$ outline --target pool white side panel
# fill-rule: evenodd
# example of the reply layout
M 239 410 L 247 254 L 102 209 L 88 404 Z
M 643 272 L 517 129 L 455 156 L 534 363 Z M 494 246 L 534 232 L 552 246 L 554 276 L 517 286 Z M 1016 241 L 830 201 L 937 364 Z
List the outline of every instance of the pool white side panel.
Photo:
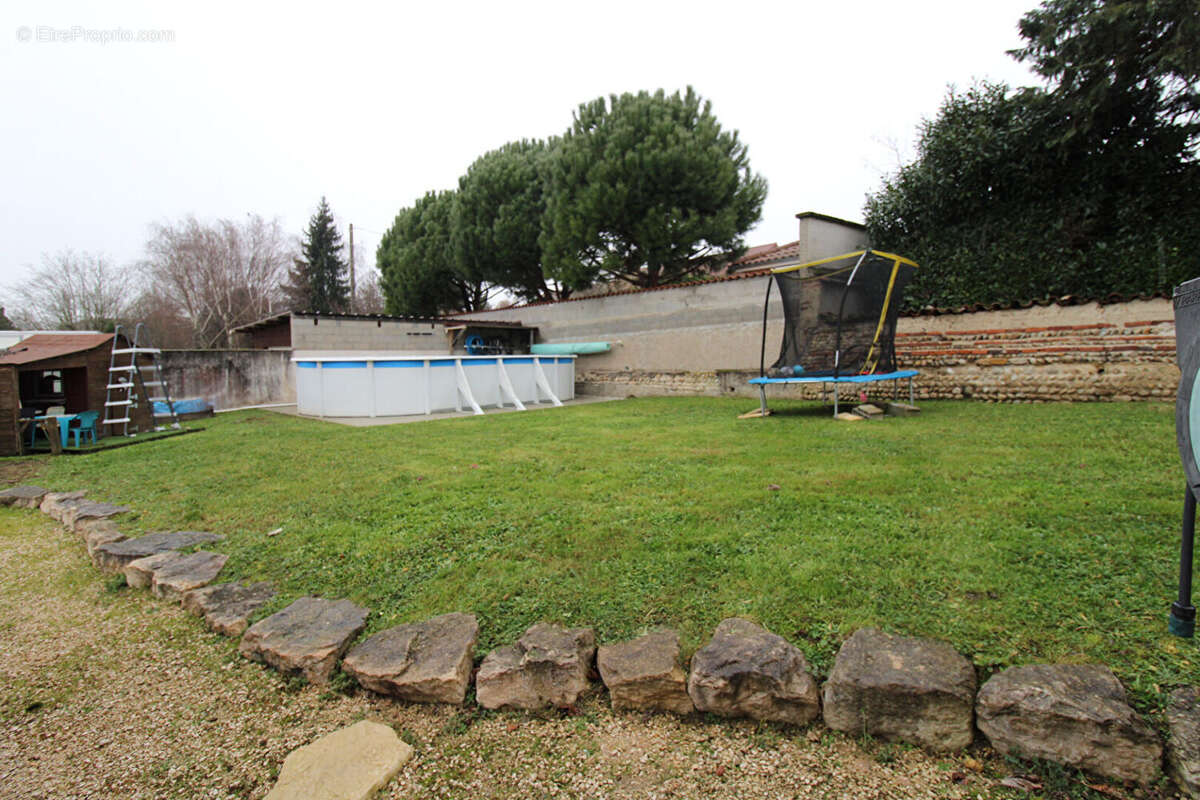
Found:
M 539 365 L 551 390 L 559 402 L 574 398 L 574 358 L 566 356 L 500 356 L 484 357 L 428 356 L 415 358 L 409 354 L 373 354 L 366 357 L 340 353 L 336 356 L 302 355 L 294 357 L 299 413 L 317 416 L 366 417 L 424 414 L 453 410 L 471 410 L 470 400 L 459 390 L 457 366 L 461 364 L 471 396 L 480 407 L 514 407 L 513 398 L 502 388 L 501 369 L 505 372 L 517 398 L 524 405 L 548 404 L 554 401 L 539 387 L 537 369 Z

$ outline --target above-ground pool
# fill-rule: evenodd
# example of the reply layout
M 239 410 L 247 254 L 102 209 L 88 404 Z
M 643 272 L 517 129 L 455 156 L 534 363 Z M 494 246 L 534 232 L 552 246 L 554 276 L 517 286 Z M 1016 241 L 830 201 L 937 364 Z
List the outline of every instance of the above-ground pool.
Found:
M 482 415 L 484 407 L 512 406 L 523 409 L 526 403 L 550 403 L 557 405 L 574 397 L 574 356 L 497 355 L 493 356 L 389 354 L 298 355 L 294 357 L 298 408 L 300 414 L 339 417 L 367 417 L 428 414 L 436 412 L 469 410 Z

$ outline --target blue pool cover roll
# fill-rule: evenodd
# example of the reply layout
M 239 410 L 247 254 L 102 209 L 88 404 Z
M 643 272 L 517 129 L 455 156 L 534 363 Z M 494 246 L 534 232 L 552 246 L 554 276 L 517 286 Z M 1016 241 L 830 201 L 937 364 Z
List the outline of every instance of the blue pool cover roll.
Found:
M 611 344 L 607 342 L 568 342 L 566 343 L 544 344 L 535 344 L 531 346 L 531 354 L 536 355 L 581 355 L 607 352 L 611 350 Z
M 193 413 L 199 413 L 211 411 L 213 407 L 205 398 L 192 398 L 174 401 L 175 413 L 179 415 Z M 153 413 L 157 415 L 165 415 L 171 413 L 166 403 L 161 401 L 154 401 L 153 406 Z

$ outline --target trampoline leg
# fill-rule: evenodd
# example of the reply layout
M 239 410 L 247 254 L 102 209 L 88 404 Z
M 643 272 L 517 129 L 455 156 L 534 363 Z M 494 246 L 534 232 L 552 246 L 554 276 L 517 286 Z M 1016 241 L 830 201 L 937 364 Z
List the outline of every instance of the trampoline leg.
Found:
M 1192 639 L 1194 632 L 1196 611 L 1191 601 L 1193 558 L 1193 545 L 1196 511 L 1196 499 L 1190 487 L 1185 487 L 1185 493 L 1182 526 L 1180 558 L 1180 572 L 1178 598 L 1172 605 L 1169 617 L 1169 632 L 1174 635 Z
M 913 382 L 912 376 L 908 379 L 909 397 L 909 406 L 915 405 L 914 399 Z
M 834 416 L 836 417 L 839 412 L 839 391 L 837 382 L 834 382 Z
M 767 413 L 767 404 L 764 385 L 759 384 L 760 402 L 760 416 L 765 417 Z

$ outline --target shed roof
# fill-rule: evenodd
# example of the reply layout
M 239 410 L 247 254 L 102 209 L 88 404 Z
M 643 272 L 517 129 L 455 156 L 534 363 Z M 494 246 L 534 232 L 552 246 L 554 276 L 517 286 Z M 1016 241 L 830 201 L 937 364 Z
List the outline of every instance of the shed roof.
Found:
M 0 365 L 22 365 L 92 350 L 109 344 L 113 338 L 113 334 L 94 333 L 90 334 L 55 334 L 36 334 L 21 341 L 0 355 Z
M 425 323 L 445 325 L 450 324 L 458 325 L 462 323 L 451 315 L 446 317 L 406 316 L 398 316 L 377 314 L 323 313 L 307 311 L 285 311 L 230 329 L 230 333 L 247 333 L 274 325 L 287 322 L 293 317 L 301 319 L 318 319 L 361 321 Z M 525 328 L 519 321 L 472 320 L 472 325 L 476 327 Z

